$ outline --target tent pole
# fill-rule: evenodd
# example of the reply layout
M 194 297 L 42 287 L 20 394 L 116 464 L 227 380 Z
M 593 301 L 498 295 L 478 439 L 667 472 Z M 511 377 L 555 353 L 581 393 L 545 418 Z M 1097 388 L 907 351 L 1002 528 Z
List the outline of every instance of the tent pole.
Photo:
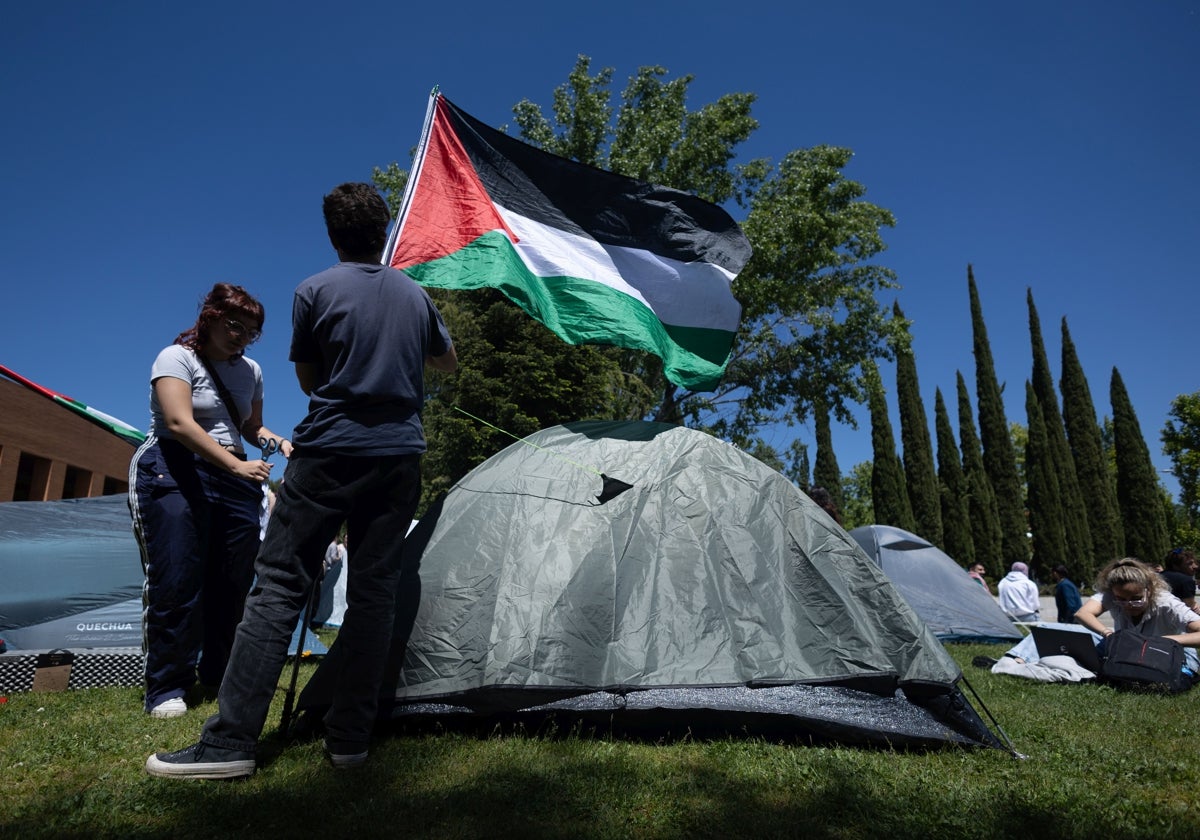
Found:
M 979 695 L 971 684 L 967 679 L 965 673 L 961 677 L 962 683 L 967 686 L 975 700 L 1001 736 L 1010 753 L 1015 758 L 1024 759 L 1029 757 L 1018 752 L 1007 734 L 997 720 L 984 703 Z
M 299 666 L 302 655 L 306 632 L 313 619 L 319 596 L 320 586 L 323 574 L 317 576 L 313 581 L 307 601 L 303 622 L 301 626 L 296 652 L 293 661 L 293 665 L 289 688 L 286 694 L 280 722 L 279 731 L 282 735 L 286 736 L 290 727 L 295 697 Z

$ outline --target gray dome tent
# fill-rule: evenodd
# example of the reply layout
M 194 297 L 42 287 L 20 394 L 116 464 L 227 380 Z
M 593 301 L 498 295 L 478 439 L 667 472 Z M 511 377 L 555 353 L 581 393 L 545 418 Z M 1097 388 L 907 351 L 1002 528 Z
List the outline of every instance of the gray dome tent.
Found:
M 408 563 L 420 562 L 420 607 L 397 618 L 397 660 L 409 625 L 413 628 L 395 684 L 395 715 L 411 719 L 559 715 L 627 722 L 656 716 L 679 727 L 719 719 L 739 730 L 756 725 L 845 742 L 917 745 L 958 744 L 999 745 L 956 686 L 962 672 L 882 573 L 840 527 L 783 476 L 732 446 L 695 430 L 661 424 L 586 422 L 545 429 L 495 455 L 463 478 L 421 521 L 405 543 Z M 299 708 L 314 711 L 327 704 L 340 659 L 337 641 L 299 699 Z
M 850 533 L 870 558 L 877 563 L 917 614 L 941 641 L 995 643 L 1020 640 L 1023 635 L 988 592 L 975 581 L 949 556 L 917 535 L 896 527 L 883 525 L 869 525 L 853 529 Z

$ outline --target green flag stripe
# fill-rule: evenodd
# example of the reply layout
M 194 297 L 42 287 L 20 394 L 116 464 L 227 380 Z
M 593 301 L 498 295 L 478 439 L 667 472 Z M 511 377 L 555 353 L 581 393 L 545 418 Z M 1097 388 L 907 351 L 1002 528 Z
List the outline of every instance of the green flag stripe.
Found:
M 570 344 L 613 344 L 654 353 L 664 359 L 664 369 L 670 380 L 691 390 L 711 390 L 718 384 L 731 347 L 732 333 L 726 330 L 666 325 L 643 303 L 604 284 L 586 278 L 537 276 L 529 270 L 504 234 L 492 231 L 451 255 L 405 269 L 409 275 L 425 286 L 452 289 L 499 288 L 507 297 Z
M 146 435 L 138 430 L 108 415 L 91 408 L 85 404 L 71 398 L 56 394 L 53 398 L 55 401 L 114 434 L 134 444 L 139 444 L 145 440 Z
M 561 231 L 496 205 L 502 218 L 517 238 L 510 240 L 529 271 L 539 277 L 568 276 L 596 281 L 632 297 L 653 312 L 657 319 L 665 324 L 711 329 L 731 334 L 737 329 L 741 309 L 730 288 L 733 277 L 721 267 L 703 261 L 679 262 L 640 248 L 617 245 L 605 245 L 592 238 Z

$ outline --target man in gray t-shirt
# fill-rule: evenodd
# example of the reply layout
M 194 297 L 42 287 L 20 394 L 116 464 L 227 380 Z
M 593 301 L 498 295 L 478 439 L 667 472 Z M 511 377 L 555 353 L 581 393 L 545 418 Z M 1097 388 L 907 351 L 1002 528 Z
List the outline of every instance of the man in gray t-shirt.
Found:
M 218 698 L 220 712 L 207 722 L 198 743 L 177 752 L 152 754 L 145 765 L 149 774 L 169 778 L 232 778 L 255 772 L 255 749 L 286 657 L 291 634 L 321 566 L 326 548 L 344 520 L 355 557 L 348 570 L 347 612 L 337 640 L 336 687 L 325 721 L 327 754 L 335 767 L 353 767 L 365 762 L 393 627 L 397 590 L 416 591 L 415 569 L 401 568 L 401 547 L 420 495 L 420 455 L 426 449 L 419 413 L 424 397 L 424 367 L 451 373 L 457 368 L 457 356 L 441 317 L 426 293 L 403 273 L 380 265 L 390 213 L 371 184 L 340 185 L 324 198 L 325 222 L 340 263 L 300 283 L 294 297 L 291 354 L 301 388 L 310 398 L 309 411 L 293 433 L 293 449 L 256 565 L 258 580 L 247 602 Z
M 376 262 L 344 261 L 302 282 L 294 295 L 291 359 L 310 378 L 308 414 L 294 431 L 294 447 L 363 455 L 421 454 L 426 448 L 419 412 L 424 402 L 424 366 L 426 356 L 440 357 L 450 351 L 450 340 L 439 314 L 426 292 L 404 273 Z

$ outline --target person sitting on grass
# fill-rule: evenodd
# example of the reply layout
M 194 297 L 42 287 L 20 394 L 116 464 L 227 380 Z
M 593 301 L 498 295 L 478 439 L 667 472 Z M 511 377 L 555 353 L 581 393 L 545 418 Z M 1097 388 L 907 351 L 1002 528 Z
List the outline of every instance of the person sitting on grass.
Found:
M 985 579 L 986 571 L 984 564 L 977 562 L 971 565 L 968 570 L 968 575 L 980 585 L 989 595 L 992 594 L 990 588 Z
M 1170 638 L 1185 646 L 1186 668 L 1193 674 L 1200 673 L 1200 658 L 1190 646 L 1200 645 L 1200 616 L 1172 595 L 1154 569 L 1132 557 L 1110 562 L 1101 572 L 1096 582 L 1096 594 L 1075 613 L 1076 625 L 1047 623 L 1042 626 L 1076 630 L 1080 624 L 1091 633 L 1101 659 L 1104 654 L 1104 641 L 1116 631 L 1133 629 L 1145 635 Z M 997 661 L 985 656 L 976 657 L 973 663 L 978 667 L 989 667 L 992 673 L 1023 677 L 1045 682 L 1076 682 L 1097 677 L 1069 656 L 1040 657 L 1034 637 L 1030 634 Z M 1098 617 L 1106 612 L 1110 613 L 1114 627 L 1110 629 Z
M 1194 647 L 1200 645 L 1200 616 L 1170 592 L 1162 578 L 1149 566 L 1134 557 L 1113 560 L 1100 571 L 1096 583 L 1096 593 L 1075 613 L 1076 621 L 1105 638 L 1118 631 L 1132 629 L 1146 636 L 1159 636 L 1171 639 L 1185 646 L 1186 665 L 1194 674 L 1200 672 L 1200 660 Z M 1112 616 L 1112 630 L 1101 623 L 1099 616 L 1107 612 Z
M 1058 564 L 1051 570 L 1056 583 L 1054 594 L 1058 615 L 1057 622 L 1065 624 L 1074 623 L 1076 613 L 1082 605 L 1082 600 L 1078 587 L 1070 580 L 1068 568 L 1062 564 Z
M 1194 552 L 1183 548 L 1173 548 L 1167 554 L 1163 561 L 1164 569 L 1158 572 L 1167 583 L 1172 593 L 1181 600 L 1190 608 L 1195 610 L 1196 583 L 1195 578 L 1197 564 Z
M 1028 576 L 1029 568 L 1025 562 L 1013 562 L 1010 572 L 998 583 L 998 597 L 1000 606 L 1014 621 L 1028 623 L 1037 622 L 1040 617 L 1040 599 L 1037 586 Z

